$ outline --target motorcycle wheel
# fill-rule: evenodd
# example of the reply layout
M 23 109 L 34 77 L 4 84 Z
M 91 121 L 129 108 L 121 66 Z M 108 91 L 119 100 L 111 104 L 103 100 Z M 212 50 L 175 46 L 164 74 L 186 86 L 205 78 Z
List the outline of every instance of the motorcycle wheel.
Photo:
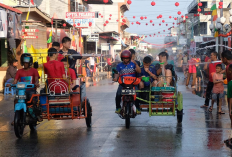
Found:
M 91 127 L 91 123 L 92 111 L 89 100 L 87 98 L 87 118 L 85 118 L 86 122 L 86 125 L 89 129 Z
M 125 112 L 126 113 L 125 122 L 126 128 L 129 129 L 130 127 L 130 108 L 129 103 L 126 108 L 124 109 L 126 109 Z
M 17 138 L 22 138 L 24 130 L 23 117 L 23 111 L 21 110 L 22 111 L 17 111 L 15 112 L 14 123 L 14 128 L 15 134 Z

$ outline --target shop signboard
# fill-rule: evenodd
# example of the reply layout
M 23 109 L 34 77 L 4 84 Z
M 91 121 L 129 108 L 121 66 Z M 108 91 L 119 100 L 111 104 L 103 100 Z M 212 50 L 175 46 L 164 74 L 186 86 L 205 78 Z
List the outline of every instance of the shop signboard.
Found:
M 95 42 L 99 40 L 99 34 L 92 34 L 88 36 L 87 35 L 86 41 L 89 42 Z
M 95 25 L 95 19 L 91 18 L 93 19 L 67 19 L 66 17 L 66 21 L 70 24 L 73 25 L 75 23 L 76 26 L 74 27 L 82 28 L 86 28 L 90 27 L 89 25 L 90 21 L 92 23 L 91 27 L 94 27 Z
M 90 19 L 95 18 L 95 12 L 66 12 L 66 18 L 69 19 Z
M 35 35 L 36 32 L 40 32 L 39 31 L 38 29 L 24 29 L 21 31 L 24 32 L 23 36 L 22 37 L 26 39 L 36 39 L 39 37 Z

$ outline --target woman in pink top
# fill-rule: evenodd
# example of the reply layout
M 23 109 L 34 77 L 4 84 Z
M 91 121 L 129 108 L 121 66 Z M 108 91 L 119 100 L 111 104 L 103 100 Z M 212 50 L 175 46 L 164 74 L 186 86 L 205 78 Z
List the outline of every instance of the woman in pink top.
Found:
M 221 74 L 222 69 L 222 65 L 221 64 L 217 64 L 219 65 L 216 65 L 216 73 L 213 73 L 212 75 L 214 86 L 213 85 L 212 96 L 212 100 L 211 104 L 212 103 L 209 109 L 209 112 L 212 112 L 213 108 L 214 101 L 217 101 L 217 97 L 219 97 L 219 103 L 218 114 L 225 114 L 225 113 L 221 111 L 222 99 L 224 95 L 223 77 L 223 74 Z

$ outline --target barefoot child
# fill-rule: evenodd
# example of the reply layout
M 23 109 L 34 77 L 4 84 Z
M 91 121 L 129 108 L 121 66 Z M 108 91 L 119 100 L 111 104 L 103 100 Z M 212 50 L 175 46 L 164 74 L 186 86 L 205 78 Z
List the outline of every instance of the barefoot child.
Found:
M 216 65 L 216 71 L 217 72 L 213 73 L 212 79 L 213 77 L 213 84 L 214 82 L 212 93 L 212 100 L 211 105 L 209 109 L 209 112 L 212 112 L 213 106 L 215 101 L 217 101 L 217 97 L 219 97 L 219 103 L 218 114 L 225 114 L 225 113 L 221 111 L 222 99 L 224 95 L 223 92 L 224 94 L 223 78 L 223 74 L 221 74 L 222 69 L 222 65 L 221 64 L 217 64 L 219 65 Z

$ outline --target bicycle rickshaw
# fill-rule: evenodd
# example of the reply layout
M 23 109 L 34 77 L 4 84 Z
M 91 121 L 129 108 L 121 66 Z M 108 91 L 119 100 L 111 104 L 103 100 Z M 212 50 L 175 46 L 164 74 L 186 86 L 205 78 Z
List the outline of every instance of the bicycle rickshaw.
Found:
M 34 85 L 23 82 L 20 82 L 13 86 L 18 90 L 16 95 L 16 99 L 18 99 L 18 103 L 16 103 L 15 108 L 14 127 L 15 135 L 19 138 L 21 138 L 23 134 L 25 126 L 28 124 L 31 130 L 35 130 L 38 121 L 36 118 L 36 113 L 39 114 L 42 119 L 53 120 L 81 119 L 85 119 L 87 127 L 91 127 L 92 108 L 89 101 L 86 96 L 85 82 L 83 80 L 83 76 L 78 74 L 76 89 L 70 89 L 70 83 L 66 83 L 60 78 L 47 78 L 50 83 L 49 84 L 45 83 L 45 88 L 38 94 L 32 94 L 30 100 L 26 102 L 26 96 L 25 92 L 27 88 L 34 88 Z M 60 87 L 61 92 L 56 94 L 55 90 Z
M 181 124 L 183 117 L 183 97 L 181 92 L 178 92 L 177 88 L 178 86 L 177 82 L 177 78 L 173 77 L 172 86 L 166 86 L 165 80 L 164 83 L 164 87 L 152 87 L 150 82 L 150 87 L 144 90 L 136 90 L 134 86 L 138 85 L 141 80 L 135 77 L 123 77 L 125 78 L 120 78 L 118 82 L 123 86 L 122 93 L 122 109 L 120 114 L 119 115 L 120 118 L 125 119 L 125 122 L 126 128 L 130 128 L 130 118 L 135 118 L 136 116 L 136 112 L 135 103 L 139 102 L 141 111 L 145 112 L 149 112 L 149 116 L 173 116 L 177 115 L 177 122 Z M 142 80 L 146 82 L 146 81 L 150 81 L 150 77 L 142 77 Z M 166 78 L 163 76 L 159 76 L 164 78 Z

